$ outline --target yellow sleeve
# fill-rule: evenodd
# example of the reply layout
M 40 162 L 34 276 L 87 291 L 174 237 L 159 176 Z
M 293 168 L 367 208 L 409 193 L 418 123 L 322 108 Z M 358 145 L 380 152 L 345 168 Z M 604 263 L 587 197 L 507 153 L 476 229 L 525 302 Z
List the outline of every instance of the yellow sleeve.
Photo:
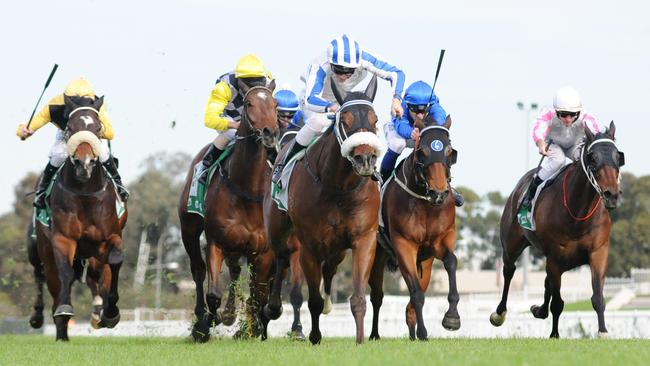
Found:
M 51 121 L 50 108 L 51 105 L 64 105 L 63 97 L 63 93 L 54 97 L 36 114 L 34 116 L 29 127 L 31 130 L 35 131 L 39 129 Z M 20 132 L 22 125 L 26 125 L 27 122 L 19 124 L 17 131 L 17 134 L 20 138 Z
M 228 119 L 223 116 L 223 112 L 230 101 L 232 97 L 232 93 L 228 84 L 222 81 L 217 83 L 212 91 L 207 104 L 205 114 L 205 126 L 216 130 L 221 131 L 228 129 Z
M 108 140 L 112 140 L 114 137 L 114 132 L 111 121 L 109 119 L 105 103 L 100 107 L 99 114 L 99 118 L 102 124 L 103 128 L 103 138 Z

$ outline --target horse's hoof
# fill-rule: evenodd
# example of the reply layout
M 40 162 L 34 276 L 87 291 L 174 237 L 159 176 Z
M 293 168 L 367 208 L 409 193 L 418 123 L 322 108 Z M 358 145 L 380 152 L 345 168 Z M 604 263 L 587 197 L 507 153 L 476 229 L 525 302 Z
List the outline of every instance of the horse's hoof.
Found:
M 99 314 L 93 312 L 91 315 L 90 320 L 90 324 L 93 329 L 100 329 L 100 318 Z
M 493 312 L 490 316 L 490 321 L 493 326 L 498 327 L 502 325 L 505 321 L 507 312 L 505 311 L 500 315 L 495 312 Z
M 442 322 L 442 326 L 446 329 L 451 331 L 455 331 L 459 329 L 461 324 L 459 316 L 458 318 L 452 317 L 445 315 L 443 318 Z
M 42 327 L 44 321 L 44 317 L 42 312 L 34 312 L 30 318 L 29 322 L 30 326 L 34 329 L 38 329 Z
M 597 337 L 600 339 L 608 339 L 609 337 L 608 332 L 598 332 Z
M 99 316 L 100 320 L 97 324 L 98 328 L 107 328 L 111 329 L 115 327 L 119 322 L 121 317 L 120 313 L 118 312 L 116 316 L 110 318 L 106 316 L 103 310 L 102 311 Z
M 66 304 L 62 304 L 64 305 L 59 305 L 56 309 L 53 315 L 53 317 L 64 316 L 74 316 L 73 306 Z
M 374 334 L 374 333 L 370 335 L 369 340 L 372 341 L 376 341 L 380 340 L 380 338 L 379 334 Z
M 546 319 L 548 316 L 548 311 L 544 312 L 542 307 L 537 305 L 532 305 L 530 309 L 531 312 L 535 318 L 542 319 Z
M 313 330 L 310 332 L 309 339 L 313 346 L 314 345 L 320 344 L 321 340 L 322 337 L 320 331 L 316 332 Z
M 237 318 L 237 314 L 234 312 L 225 312 L 225 311 L 220 314 L 221 323 L 226 326 L 232 326 L 235 322 Z
M 422 327 L 418 327 L 417 332 L 417 339 L 421 341 L 427 341 L 428 339 L 428 334 L 426 328 Z
M 207 342 L 210 338 L 210 328 L 203 320 L 199 320 L 193 325 L 191 333 L 192 337 L 195 342 L 203 343 Z
M 263 310 L 264 316 L 271 320 L 277 320 L 281 315 L 283 311 L 283 307 L 281 306 L 275 309 L 268 304 L 266 304 L 263 308 Z
M 324 301 L 324 306 L 322 311 L 322 315 L 323 313 L 325 315 L 330 313 L 332 309 L 332 304 L 331 297 L 330 295 L 326 295 Z
M 307 339 L 302 331 L 303 330 L 297 329 L 299 330 L 293 330 L 289 333 L 289 337 L 291 340 L 298 341 L 304 341 Z
M 555 332 L 552 332 L 549 338 L 552 339 L 559 339 L 559 333 Z

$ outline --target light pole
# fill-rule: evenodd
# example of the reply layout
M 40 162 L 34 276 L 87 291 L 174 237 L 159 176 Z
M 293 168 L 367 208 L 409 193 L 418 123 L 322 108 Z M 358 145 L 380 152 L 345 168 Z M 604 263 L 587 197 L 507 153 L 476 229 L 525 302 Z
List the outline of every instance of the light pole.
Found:
M 532 102 L 527 105 L 524 102 L 520 101 L 517 104 L 518 109 L 525 112 L 525 117 L 526 135 L 524 140 L 525 142 L 525 168 L 524 172 L 527 172 L 529 168 L 529 152 L 530 150 L 529 145 L 531 136 L 530 135 L 530 114 L 538 109 L 538 103 Z M 529 298 L 528 297 L 528 275 L 530 259 L 530 248 L 526 247 L 522 253 L 523 271 L 523 294 L 525 299 Z

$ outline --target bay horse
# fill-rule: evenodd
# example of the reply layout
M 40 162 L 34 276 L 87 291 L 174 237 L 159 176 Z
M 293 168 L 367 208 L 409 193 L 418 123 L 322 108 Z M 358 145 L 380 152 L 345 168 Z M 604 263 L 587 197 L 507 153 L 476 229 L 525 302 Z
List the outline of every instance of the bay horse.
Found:
M 332 83 L 335 98 L 341 106 L 336 115 L 336 122 L 306 152 L 304 158 L 296 163 L 288 189 L 288 212 L 280 211 L 272 200 L 270 192 L 266 192 L 264 199 L 264 222 L 268 240 L 276 255 L 276 271 L 268 304 L 264 309 L 265 318 L 276 319 L 281 315 L 282 305 L 280 296 L 283 279 L 286 274 L 292 249 L 286 244 L 290 234 L 294 231 L 301 244 L 300 261 L 309 289 L 308 305 L 313 326 L 308 337 L 312 344 L 320 343 L 319 317 L 331 304 L 330 295 L 332 278 L 344 257 L 346 249 L 352 249 L 353 262 L 352 267 L 353 293 L 350 299 L 351 310 L 356 324 L 356 343 L 363 343 L 363 320 L 366 308 L 365 291 L 374 257 L 378 222 L 379 196 L 378 185 L 369 178 L 373 173 L 380 144 L 376 132 L 377 116 L 372 105 L 378 84 L 374 76 L 364 92 L 350 92 L 344 99 L 336 84 Z M 323 300 L 319 290 L 322 277 L 328 302 Z M 286 148 L 280 153 L 286 153 Z
M 382 216 L 387 237 L 378 234 L 377 252 L 369 281 L 371 292 L 370 298 L 373 306 L 373 322 L 370 340 L 380 339 L 378 328 L 378 317 L 383 298 L 383 279 L 384 265 L 388 259 L 396 261 L 409 290 L 410 301 L 406 308 L 406 318 L 410 339 L 427 340 L 427 334 L 422 313 L 424 302 L 424 296 L 430 281 L 434 257 L 442 261 L 449 278 L 448 309 L 442 321 L 443 327 L 449 330 L 456 330 L 460 328 L 460 319 L 457 309 L 459 298 L 456 282 L 457 259 L 454 253 L 456 236 L 454 199 L 450 192 L 451 166 L 456 162 L 457 152 L 451 145 L 449 130 L 452 118 L 448 117 L 444 125 L 436 125 L 432 118 L 426 118 L 423 126 L 418 126 L 421 131 L 414 150 L 400 165 L 386 185 L 381 204 L 382 208 Z M 388 252 L 383 246 L 387 245 Z
M 580 158 L 571 164 L 547 187 L 540 193 L 535 206 L 534 218 L 536 223 L 536 231 L 524 230 L 517 221 L 519 202 L 536 172 L 532 169 L 522 177 L 507 201 L 501 218 L 500 229 L 503 252 L 503 268 L 504 286 L 501 300 L 495 312 L 490 315 L 490 322 L 495 326 L 501 326 L 505 320 L 507 299 L 510 283 L 515 271 L 515 262 L 526 246 L 533 245 L 540 249 L 546 257 L 546 272 L 544 301 L 541 306 L 531 306 L 531 312 L 537 318 L 544 319 L 548 317 L 549 303 L 553 319 L 551 338 L 559 338 L 558 323 L 564 304 L 560 294 L 561 276 L 564 272 L 584 264 L 590 264 L 593 293 L 591 301 L 598 318 L 598 334 L 604 338 L 607 334 L 604 318 L 605 304 L 603 294 L 604 281 L 607 267 L 611 219 L 608 211 L 617 208 L 623 195 L 620 186 L 620 168 L 625 162 L 624 153 L 619 151 L 615 142 L 615 126 L 612 120 L 606 132 L 595 135 L 585 126 L 585 140 L 580 152 Z
M 224 258 L 229 264 L 231 275 L 231 290 L 226 309 L 228 320 L 234 322 L 234 280 L 238 279 L 240 270 L 238 262 L 240 257 L 245 256 L 251 266 L 251 298 L 249 310 L 258 317 L 268 297 L 268 283 L 273 263 L 273 253 L 267 245 L 262 218 L 262 196 L 270 187 L 270 167 L 267 161 L 268 150 L 275 149 L 278 133 L 277 104 L 272 95 L 275 81 L 266 86 L 249 87 L 239 80 L 239 86 L 244 95 L 244 108 L 232 153 L 223 161 L 208 185 L 205 198 L 205 218 L 187 211 L 187 203 L 195 166 L 207 151 L 207 145 L 196 155 L 191 164 L 180 200 L 178 212 L 181 224 L 182 239 L 190 260 L 192 276 L 196 286 L 196 303 L 194 312 L 197 318 L 191 332 L 194 341 L 205 342 L 210 338 L 209 328 L 222 322 L 222 318 L 218 311 L 222 299 L 220 275 Z M 206 255 L 208 279 L 207 293 L 204 297 L 203 284 L 206 274 L 206 264 L 202 258 L 199 238 L 204 230 L 207 241 Z M 254 323 L 253 335 L 259 335 L 259 327 Z
M 65 97 L 65 104 L 70 116 L 64 133 L 67 144 L 68 158 L 58 173 L 49 198 L 52 220 L 50 229 L 37 221 L 36 229 L 38 256 L 42 261 L 44 273 L 48 288 L 53 298 L 53 315 L 56 328 L 56 340 L 68 341 L 67 329 L 69 320 L 74 314 L 70 296 L 70 287 L 75 278 L 73 266 L 74 260 L 94 257 L 102 265 L 108 265 L 102 273 L 99 293 L 102 298 L 102 309 L 98 326 L 112 328 L 120 321 L 120 313 L 117 304 L 119 299 L 118 288 L 119 271 L 124 259 L 122 233 L 128 215 L 126 211 L 119 219 L 116 204 L 118 197 L 108 174 L 98 162 L 102 129 L 98 111 L 103 103 L 103 96 L 92 101 L 87 98 Z

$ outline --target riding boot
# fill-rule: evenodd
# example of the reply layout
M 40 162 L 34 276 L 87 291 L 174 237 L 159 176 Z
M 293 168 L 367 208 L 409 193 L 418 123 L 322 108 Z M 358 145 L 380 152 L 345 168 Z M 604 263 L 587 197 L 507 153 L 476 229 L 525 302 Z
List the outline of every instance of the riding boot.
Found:
M 382 185 L 389 179 L 392 172 L 392 170 L 386 169 L 382 168 L 380 168 L 380 173 L 382 181 Z
M 111 155 L 108 160 L 102 164 L 111 177 L 114 181 L 120 197 L 123 202 L 128 201 L 129 193 L 125 186 L 123 185 L 121 177 L 117 169 L 117 166 L 113 157 Z
M 382 160 L 380 170 L 381 177 L 384 184 L 388 180 L 394 169 L 396 161 L 400 154 L 389 149 L 388 149 Z
M 305 147 L 300 144 L 294 139 L 291 143 L 292 144 L 288 151 L 286 155 L 282 157 L 282 159 L 275 168 L 273 172 L 272 178 L 272 182 L 276 184 L 280 181 L 283 170 L 286 164 L 294 155 L 300 151 L 305 148 Z
M 459 207 L 463 206 L 464 202 L 465 202 L 463 197 L 460 192 L 459 192 L 454 188 L 452 186 L 451 190 L 454 198 L 454 202 L 456 207 Z
M 207 183 L 208 173 L 210 168 L 218 159 L 224 150 L 218 149 L 214 144 L 210 144 L 208 150 L 204 156 L 202 162 L 202 167 L 199 173 L 199 182 L 204 185 L 208 184 Z
M 45 198 L 47 189 L 53 177 L 59 168 L 52 165 L 48 162 L 39 182 L 38 186 L 35 193 L 35 198 L 33 204 L 36 208 L 44 209 L 46 206 Z
M 543 181 L 542 179 L 537 176 L 535 176 L 529 186 L 525 196 L 523 199 L 521 204 L 522 208 L 527 208 L 525 209 L 530 210 L 532 205 L 532 200 L 535 194 L 538 187 Z

